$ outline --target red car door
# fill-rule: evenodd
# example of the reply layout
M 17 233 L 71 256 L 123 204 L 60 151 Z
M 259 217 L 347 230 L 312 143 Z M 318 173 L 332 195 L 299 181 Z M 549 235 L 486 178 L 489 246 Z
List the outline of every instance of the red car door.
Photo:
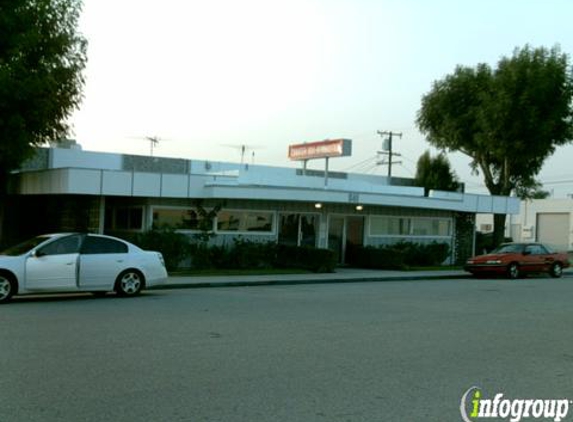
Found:
M 531 272 L 540 272 L 545 271 L 548 266 L 548 255 L 547 250 L 540 245 L 536 244 L 527 245 L 524 250 L 525 252 L 524 259 L 526 262 L 526 271 Z

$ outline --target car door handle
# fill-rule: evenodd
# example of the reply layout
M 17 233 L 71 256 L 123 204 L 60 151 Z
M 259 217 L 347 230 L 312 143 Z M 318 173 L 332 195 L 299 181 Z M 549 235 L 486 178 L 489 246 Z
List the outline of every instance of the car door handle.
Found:
M 121 263 L 125 261 L 122 259 L 120 259 L 115 262 Z

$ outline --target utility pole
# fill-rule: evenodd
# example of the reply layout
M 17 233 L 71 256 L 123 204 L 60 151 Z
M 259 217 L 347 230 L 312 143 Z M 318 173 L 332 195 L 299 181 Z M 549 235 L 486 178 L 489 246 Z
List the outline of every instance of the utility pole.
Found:
M 383 136 L 388 136 L 384 141 L 382 146 L 382 150 L 377 153 L 381 154 L 388 155 L 388 178 L 391 179 L 392 175 L 392 164 L 398 164 L 401 162 L 393 162 L 393 156 L 401 156 L 401 154 L 393 152 L 393 145 L 392 141 L 394 136 L 402 138 L 402 132 L 398 133 L 390 131 L 377 131 L 378 135 Z M 384 161 L 380 161 L 376 164 L 384 164 Z

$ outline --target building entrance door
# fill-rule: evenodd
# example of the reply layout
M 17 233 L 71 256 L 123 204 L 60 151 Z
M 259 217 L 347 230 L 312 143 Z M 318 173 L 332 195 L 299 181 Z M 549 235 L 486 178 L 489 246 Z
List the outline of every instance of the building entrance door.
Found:
M 354 255 L 358 246 L 362 246 L 364 239 L 364 217 L 358 216 L 351 216 L 331 215 L 329 218 L 328 241 L 328 248 L 334 250 L 339 264 L 347 264 L 352 263 Z

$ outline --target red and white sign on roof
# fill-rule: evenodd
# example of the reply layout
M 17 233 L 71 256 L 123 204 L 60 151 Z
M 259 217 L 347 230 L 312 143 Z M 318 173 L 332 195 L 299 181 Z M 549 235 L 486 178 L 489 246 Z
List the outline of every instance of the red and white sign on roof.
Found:
M 314 142 L 290 145 L 288 155 L 290 160 L 306 160 L 324 158 L 350 156 L 351 154 L 351 139 L 337 139 L 335 140 L 327 140 Z

